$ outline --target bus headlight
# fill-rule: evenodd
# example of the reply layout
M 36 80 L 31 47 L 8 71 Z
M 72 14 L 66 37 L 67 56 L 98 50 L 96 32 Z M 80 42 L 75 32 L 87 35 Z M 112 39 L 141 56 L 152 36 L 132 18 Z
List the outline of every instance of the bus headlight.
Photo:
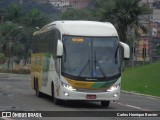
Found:
M 73 87 L 66 83 L 62 82 L 62 86 L 67 89 L 71 91 L 75 91 L 77 90 L 73 88 Z
M 111 92 L 119 88 L 120 86 L 120 84 L 118 84 L 116 85 L 111 86 L 108 90 L 107 88 L 107 92 Z

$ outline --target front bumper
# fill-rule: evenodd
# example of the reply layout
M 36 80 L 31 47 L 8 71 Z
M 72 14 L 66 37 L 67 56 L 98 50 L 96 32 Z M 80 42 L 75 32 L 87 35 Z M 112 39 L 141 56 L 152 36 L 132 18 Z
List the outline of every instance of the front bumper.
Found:
M 109 92 L 98 92 L 94 93 L 86 92 L 72 91 L 67 89 L 62 86 L 61 85 L 60 89 L 59 93 L 60 92 L 59 96 L 57 96 L 58 99 L 67 100 L 85 100 L 89 101 L 87 100 L 92 101 L 114 101 L 119 99 L 120 95 L 120 87 L 113 91 Z M 86 96 L 88 95 L 92 95 L 96 96 L 96 99 L 87 99 Z

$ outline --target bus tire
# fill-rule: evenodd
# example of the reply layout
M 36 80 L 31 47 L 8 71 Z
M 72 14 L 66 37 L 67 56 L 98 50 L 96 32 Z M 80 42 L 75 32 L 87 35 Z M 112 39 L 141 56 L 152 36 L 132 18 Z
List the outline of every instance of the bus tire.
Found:
M 104 108 L 108 108 L 110 103 L 110 101 L 101 101 L 101 106 Z
M 52 99 L 55 105 L 60 105 L 61 103 L 61 101 L 55 97 L 54 90 L 54 85 L 53 82 L 51 86 L 52 94 Z
M 35 92 L 37 97 L 42 97 L 42 93 L 39 91 L 38 80 L 35 80 Z

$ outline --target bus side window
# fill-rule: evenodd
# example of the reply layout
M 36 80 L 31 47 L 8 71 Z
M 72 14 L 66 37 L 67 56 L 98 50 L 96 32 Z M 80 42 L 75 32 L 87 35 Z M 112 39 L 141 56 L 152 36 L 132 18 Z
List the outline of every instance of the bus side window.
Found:
M 60 40 L 60 32 L 59 31 L 55 29 L 56 30 L 53 30 L 49 33 L 48 38 L 49 36 L 49 40 L 48 44 L 49 42 L 50 51 L 56 59 L 57 47 L 57 43 L 59 38 Z
M 34 35 L 36 36 L 33 36 L 32 43 L 32 49 L 33 53 L 38 53 L 39 51 L 37 43 L 38 43 L 38 35 Z

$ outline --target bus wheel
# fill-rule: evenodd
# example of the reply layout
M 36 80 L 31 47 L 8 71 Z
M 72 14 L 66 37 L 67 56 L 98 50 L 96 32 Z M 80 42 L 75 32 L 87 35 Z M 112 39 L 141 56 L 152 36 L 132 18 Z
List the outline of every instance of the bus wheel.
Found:
M 101 105 L 104 109 L 105 108 L 109 107 L 110 101 L 101 101 Z
M 61 103 L 61 101 L 55 97 L 54 90 L 54 85 L 53 82 L 51 87 L 52 91 L 52 99 L 55 105 L 60 105 Z
M 38 80 L 36 80 L 35 85 L 35 92 L 37 97 L 42 97 L 42 93 L 39 91 Z

